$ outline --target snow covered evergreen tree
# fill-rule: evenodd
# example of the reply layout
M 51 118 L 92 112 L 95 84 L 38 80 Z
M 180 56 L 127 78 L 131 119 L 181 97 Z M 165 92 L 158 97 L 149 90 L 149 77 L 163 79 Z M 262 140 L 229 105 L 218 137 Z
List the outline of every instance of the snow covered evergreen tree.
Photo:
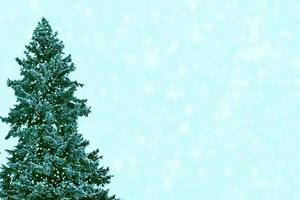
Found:
M 7 164 L 2 166 L 0 177 L 1 190 L 0 197 L 7 200 L 68 200 L 116 200 L 115 195 L 109 196 L 108 191 L 105 187 L 110 181 L 111 175 L 108 174 L 109 169 L 100 166 L 99 162 L 102 157 L 98 155 L 98 150 L 88 153 L 84 150 L 89 144 L 77 130 L 77 119 L 81 116 L 88 116 L 90 109 L 86 104 L 87 100 L 75 97 L 74 93 L 78 87 L 84 86 L 76 81 L 69 80 L 68 74 L 76 69 L 69 56 L 65 56 L 63 52 L 64 44 L 57 37 L 57 32 L 53 32 L 47 20 L 43 17 L 33 33 L 32 39 L 24 52 L 26 58 L 16 60 L 21 67 L 20 80 L 8 80 L 8 86 L 13 89 L 17 98 L 17 102 L 6 117 L 1 118 L 3 122 L 10 124 L 10 130 L 5 138 L 15 137 L 19 140 L 14 150 L 8 150 L 9 156 Z

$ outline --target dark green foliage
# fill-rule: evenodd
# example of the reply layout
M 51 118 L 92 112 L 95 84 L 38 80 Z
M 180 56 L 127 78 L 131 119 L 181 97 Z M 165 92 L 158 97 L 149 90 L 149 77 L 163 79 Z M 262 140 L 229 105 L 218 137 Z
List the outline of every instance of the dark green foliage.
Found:
M 52 31 L 47 20 L 43 18 L 33 33 L 32 41 L 26 47 L 24 59 L 17 58 L 16 60 L 21 67 L 21 80 L 8 80 L 8 86 L 13 88 L 18 101 L 5 118 L 1 118 L 3 122 L 10 124 L 10 130 L 5 138 L 18 137 L 18 145 L 12 150 L 8 150 L 9 156 L 7 164 L 2 166 L 0 177 L 1 192 L 0 197 L 9 200 L 40 200 L 76 199 L 81 200 L 113 200 L 117 198 L 108 195 L 108 190 L 103 187 L 110 182 L 111 176 L 107 174 L 109 169 L 99 166 L 99 162 L 102 157 L 98 155 L 98 150 L 86 154 L 85 148 L 90 144 L 77 132 L 77 119 L 81 116 L 88 116 L 90 108 L 86 106 L 86 101 L 75 97 L 74 93 L 78 87 L 82 87 L 83 85 L 68 78 L 68 74 L 76 69 L 71 60 L 71 55 L 64 56 L 63 50 L 64 45 L 57 37 L 57 33 Z

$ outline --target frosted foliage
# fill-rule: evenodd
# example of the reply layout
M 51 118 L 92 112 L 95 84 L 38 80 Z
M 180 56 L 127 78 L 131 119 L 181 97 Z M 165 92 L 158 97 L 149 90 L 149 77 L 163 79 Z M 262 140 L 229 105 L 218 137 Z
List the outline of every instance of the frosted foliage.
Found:
M 77 119 L 82 116 L 88 116 L 90 109 L 86 104 L 87 100 L 76 98 L 75 91 L 84 84 L 71 80 L 68 75 L 76 69 L 70 55 L 65 55 L 63 51 L 64 45 L 57 37 L 57 32 L 53 32 L 47 20 L 43 17 L 33 32 L 32 38 L 29 44 L 25 46 L 25 58 L 15 58 L 21 69 L 20 78 L 16 80 L 8 80 L 7 85 L 13 89 L 17 100 L 16 104 L 10 109 L 7 117 L 1 117 L 2 121 L 11 126 L 5 139 L 18 138 L 18 144 L 11 150 L 7 150 L 9 155 L 7 163 L 2 166 L 0 173 L 0 198 L 7 199 L 27 199 L 31 200 L 44 199 L 71 199 L 84 200 L 88 199 L 109 200 L 116 200 L 115 195 L 109 196 L 108 191 L 104 186 L 109 183 L 112 176 L 107 174 L 109 169 L 100 166 L 101 157 L 98 149 L 88 152 L 84 149 L 90 144 L 78 131 Z

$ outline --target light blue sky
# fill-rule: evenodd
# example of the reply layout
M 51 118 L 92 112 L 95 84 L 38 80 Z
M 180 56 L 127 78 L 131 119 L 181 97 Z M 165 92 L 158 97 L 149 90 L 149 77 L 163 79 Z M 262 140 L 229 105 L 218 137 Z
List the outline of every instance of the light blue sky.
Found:
M 80 120 L 79 128 L 84 137 L 91 141 L 90 149 L 99 148 L 104 157 L 103 165 L 109 166 L 114 177 L 109 187 L 111 192 L 126 200 L 296 200 L 300 199 L 300 137 L 299 133 L 300 127 L 300 1 L 292 0 L 232 0 L 228 1 L 165 0 L 36 1 L 0 0 L 0 89 L 1 95 L 0 114 L 5 116 L 16 100 L 11 89 L 6 87 L 6 79 L 18 78 L 19 68 L 13 58 L 23 55 L 24 46 L 29 42 L 33 30 L 42 16 L 46 17 L 65 45 L 65 52 L 71 54 L 78 69 L 71 76 L 86 85 L 77 93 L 80 97 L 87 98 L 92 110 L 90 117 Z M 0 129 L 0 163 L 6 162 L 4 149 L 11 149 L 15 142 L 3 140 L 9 127 L 1 122 Z

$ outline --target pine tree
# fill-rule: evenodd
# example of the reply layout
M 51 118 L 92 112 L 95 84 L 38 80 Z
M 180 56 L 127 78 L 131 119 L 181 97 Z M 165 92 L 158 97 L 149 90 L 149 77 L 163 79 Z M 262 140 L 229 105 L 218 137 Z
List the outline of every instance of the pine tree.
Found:
M 9 155 L 7 164 L 2 166 L 0 174 L 0 197 L 7 200 L 45 200 L 73 199 L 78 200 L 116 200 L 115 195 L 109 196 L 105 186 L 109 183 L 112 176 L 108 174 L 109 169 L 100 166 L 99 162 L 102 158 L 97 150 L 87 153 L 85 149 L 89 144 L 77 130 L 78 126 L 77 119 L 82 116 L 88 116 L 90 109 L 86 104 L 88 100 L 76 98 L 74 94 L 77 88 L 83 86 L 83 84 L 70 80 L 68 76 L 75 68 L 70 55 L 65 56 L 63 52 L 64 44 L 57 37 L 57 32 L 53 32 L 47 20 L 43 17 L 33 32 L 32 39 L 24 52 L 25 58 L 16 58 L 17 63 L 21 66 L 20 80 L 8 80 L 7 84 L 14 90 L 17 102 L 6 117 L 1 117 L 3 122 L 10 124 L 10 129 L 5 139 L 16 137 L 19 141 L 13 150 L 7 150 Z

